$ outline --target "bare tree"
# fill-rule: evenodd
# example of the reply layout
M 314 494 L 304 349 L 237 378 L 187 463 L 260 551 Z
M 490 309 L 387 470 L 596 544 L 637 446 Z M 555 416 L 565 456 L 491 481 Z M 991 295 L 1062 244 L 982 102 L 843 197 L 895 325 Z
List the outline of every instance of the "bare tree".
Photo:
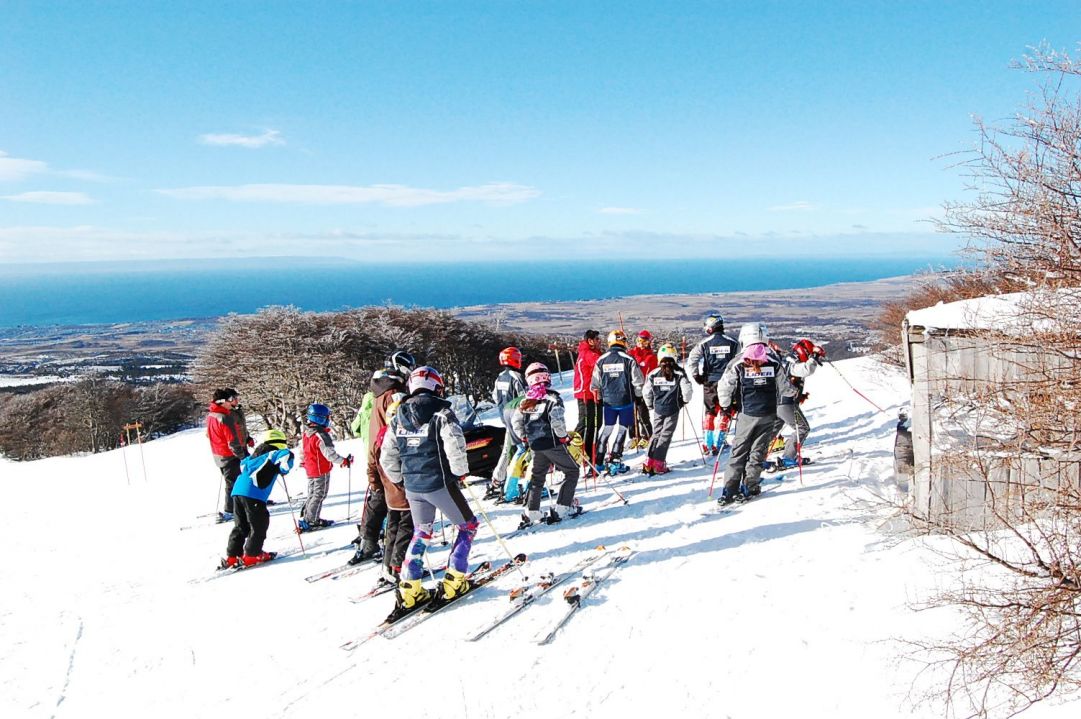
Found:
M 1067 55 L 1042 46 L 1017 65 L 1046 77 L 1040 92 L 1017 116 L 997 127 L 977 120 L 978 146 L 963 162 L 975 200 L 949 205 L 940 229 L 973 238 L 969 251 L 983 263 L 976 282 L 946 289 L 981 292 L 981 283 L 994 290 L 1026 288 L 1018 315 L 999 331 L 974 338 L 987 347 L 984 359 L 999 368 L 997 380 L 981 385 L 960 374 L 949 378 L 935 413 L 943 438 L 936 472 L 955 482 L 975 482 L 981 487 L 985 523 L 980 527 L 945 516 L 915 517 L 930 529 L 956 539 L 957 558 L 985 565 L 986 572 L 962 575 L 961 586 L 930 601 L 931 606 L 959 606 L 968 621 L 958 640 L 930 646 L 950 668 L 945 694 L 953 713 L 1009 717 L 1056 693 L 1081 689 L 1081 424 L 1081 291 L 1081 117 L 1081 67 Z M 933 305 L 934 291 L 925 291 L 922 299 Z

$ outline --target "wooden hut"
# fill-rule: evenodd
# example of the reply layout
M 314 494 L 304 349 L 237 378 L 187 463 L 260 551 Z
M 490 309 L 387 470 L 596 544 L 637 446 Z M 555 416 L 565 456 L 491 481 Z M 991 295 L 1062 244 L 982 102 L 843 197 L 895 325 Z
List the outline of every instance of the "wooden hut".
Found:
M 1076 299 L 1059 293 L 1041 297 L 1031 293 L 1015 293 L 942 304 L 908 313 L 902 327 L 903 348 L 912 389 L 911 426 L 913 449 L 913 476 L 909 486 L 912 513 L 934 525 L 976 529 L 993 527 L 1023 511 L 1026 502 L 1039 501 L 1038 494 L 1063 482 L 1077 482 L 1080 453 L 1033 445 L 1029 439 L 1020 435 L 1008 404 L 1011 388 L 1029 388 L 1068 367 L 1069 362 L 1060 355 L 1045 352 L 1032 338 L 1035 333 L 1050 331 L 1055 302 Z

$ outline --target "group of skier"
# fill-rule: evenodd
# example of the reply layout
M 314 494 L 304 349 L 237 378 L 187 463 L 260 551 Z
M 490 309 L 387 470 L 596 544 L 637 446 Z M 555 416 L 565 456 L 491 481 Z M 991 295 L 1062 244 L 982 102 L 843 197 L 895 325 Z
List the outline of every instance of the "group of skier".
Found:
M 680 417 L 692 398 L 691 379 L 703 386 L 703 454 L 719 455 L 728 438 L 731 450 L 720 500 L 723 505 L 757 495 L 767 452 L 778 434 L 787 435 L 781 465 L 794 467 L 810 427 L 798 406 L 806 396 L 802 383 L 826 356 L 823 348 L 803 338 L 787 353 L 771 342 L 764 324 L 743 324 L 737 341 L 725 335 L 722 315 L 712 311 L 703 320 L 704 338 L 694 346 L 682 367 L 674 345 L 665 342 L 655 353 L 650 332 L 639 332 L 632 350 L 622 329 L 610 331 L 603 353 L 596 330 L 585 332 L 574 368 L 574 395 L 578 404 L 578 425 L 568 431 L 563 402 L 546 365 L 535 361 L 522 371 L 523 354 L 516 346 L 502 349 L 492 397 L 507 434 L 485 498 L 524 503 L 520 527 L 559 522 L 581 511 L 574 496 L 582 473 L 617 475 L 629 471 L 622 457 L 628 434 L 634 446 L 648 449 L 642 472 L 653 476 L 668 473 L 667 453 Z M 418 365 L 410 352 L 396 351 L 374 375 L 351 429 L 367 444 L 367 487 L 352 564 L 382 559 L 382 582 L 396 587 L 395 607 L 388 619 L 390 623 L 422 606 L 449 601 L 469 591 L 469 555 L 479 523 L 461 489 L 469 468 L 464 433 L 444 393 L 444 381 L 436 368 Z M 226 487 L 226 509 L 234 523 L 222 567 L 249 566 L 274 558 L 262 548 L 270 518 L 266 505 L 276 479 L 291 470 L 294 460 L 281 429 L 268 429 L 252 454 L 237 393 L 229 388 L 216 391 L 208 419 L 208 435 Z M 333 464 L 349 468 L 353 457 L 338 455 L 329 432 L 330 408 L 313 402 L 306 411 L 303 464 L 309 477 L 308 495 L 297 531 L 310 531 L 332 523 L 318 517 Z M 458 529 L 443 576 L 433 592 L 423 585 L 424 557 L 433 536 L 437 512 Z M 564 478 L 547 513 L 541 510 L 549 470 L 558 470 Z

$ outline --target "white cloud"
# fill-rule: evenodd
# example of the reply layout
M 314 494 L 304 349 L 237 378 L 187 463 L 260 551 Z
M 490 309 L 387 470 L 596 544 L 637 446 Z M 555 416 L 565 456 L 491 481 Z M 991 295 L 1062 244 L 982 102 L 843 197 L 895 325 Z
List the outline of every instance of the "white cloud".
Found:
M 30 191 L 13 195 L 0 196 L 0 199 L 14 202 L 57 205 L 85 205 L 94 204 L 95 201 L 85 194 L 81 192 Z
M 642 213 L 642 210 L 638 208 L 616 207 L 604 207 L 597 211 L 601 214 L 612 215 L 637 215 Z
M 156 190 L 160 194 L 180 200 L 224 200 L 236 202 L 260 202 L 321 205 L 356 204 L 378 204 L 397 207 L 412 207 L 460 202 L 481 202 L 500 205 L 524 202 L 542 194 L 534 188 L 510 183 L 490 183 L 483 185 L 444 191 L 398 185 L 382 185 L 360 186 L 332 185 L 260 184 L 234 186 L 206 186 Z
M 794 212 L 813 211 L 819 209 L 818 206 L 803 200 L 798 201 L 783 205 L 778 205 L 768 208 L 768 212 Z
M 219 146 L 235 146 L 250 149 L 256 149 L 268 146 L 281 146 L 287 144 L 278 130 L 268 129 L 258 135 L 245 135 L 225 133 L 219 134 L 204 134 L 199 136 L 199 142 L 206 145 Z
M 35 174 L 48 172 L 48 167 L 46 163 L 39 161 L 10 157 L 6 152 L 0 151 L 0 181 L 18 181 Z

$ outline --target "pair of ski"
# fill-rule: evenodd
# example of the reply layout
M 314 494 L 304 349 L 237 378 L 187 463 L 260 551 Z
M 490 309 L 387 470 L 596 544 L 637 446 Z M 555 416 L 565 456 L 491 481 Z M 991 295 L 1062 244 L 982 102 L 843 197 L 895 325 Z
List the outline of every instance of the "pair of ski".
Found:
M 376 584 L 368 591 L 364 593 L 350 598 L 349 601 L 353 603 L 361 603 L 374 597 L 394 591 L 398 585 L 381 575 Z M 444 564 L 432 569 L 425 568 L 424 573 L 434 579 L 437 573 L 446 571 L 448 565 Z
M 599 582 L 605 579 L 620 566 L 628 560 L 633 553 L 628 547 L 623 547 L 613 553 L 600 545 L 596 552 L 586 556 L 568 570 L 558 574 L 546 573 L 535 583 L 527 587 L 515 589 L 511 593 L 511 607 L 468 637 L 467 641 L 478 641 L 537 602 L 542 597 L 581 572 L 583 576 L 581 583 L 570 588 L 564 595 L 570 607 L 549 632 L 539 639 L 537 643 L 544 644 L 550 642 L 558 631 L 581 605 L 581 599 L 590 594 Z M 586 574 L 593 565 L 605 558 L 609 560 L 598 572 Z
M 305 577 L 306 582 L 311 583 L 329 578 L 336 580 L 357 574 L 379 564 L 384 556 L 380 554 L 353 564 L 348 563 Z M 351 542 L 350 547 L 356 547 Z
M 759 495 L 747 497 L 742 501 L 737 501 L 727 504 L 721 504 L 718 502 L 710 502 L 714 506 L 705 512 L 706 515 L 714 511 L 721 513 L 726 513 L 736 511 L 740 508 L 760 498 L 782 484 L 785 479 L 781 476 L 772 476 L 768 482 L 761 482 Z
M 486 585 L 497 580 L 526 562 L 527 558 L 525 554 L 520 554 L 494 569 L 490 562 L 484 562 L 468 575 L 470 587 L 469 591 L 452 599 L 438 602 L 431 600 L 426 603 L 417 605 L 410 611 L 391 620 L 384 621 L 368 634 L 340 645 L 341 650 L 351 651 L 373 639 L 381 636 L 390 639 L 397 637 L 451 607 L 470 600 Z
M 846 460 L 853 456 L 853 450 L 849 449 L 838 452 L 826 454 L 816 452 L 801 457 L 802 466 L 807 466 L 831 463 L 838 463 Z M 784 471 L 790 469 L 798 469 L 798 466 L 786 467 L 780 467 L 777 463 L 776 459 L 772 460 L 767 459 L 763 463 L 764 472 L 771 474 L 778 471 Z

